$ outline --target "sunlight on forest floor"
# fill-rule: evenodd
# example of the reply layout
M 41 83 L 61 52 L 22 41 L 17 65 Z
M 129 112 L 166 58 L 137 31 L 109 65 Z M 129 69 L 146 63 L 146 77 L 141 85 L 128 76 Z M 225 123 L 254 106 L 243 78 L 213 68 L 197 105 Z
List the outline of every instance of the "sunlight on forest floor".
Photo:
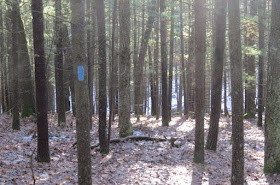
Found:
M 228 118 L 221 118 L 220 125 L 219 139 L 217 152 L 205 151 L 205 165 L 198 165 L 193 163 L 194 135 L 195 121 L 191 119 L 186 120 L 182 117 L 173 117 L 169 127 L 161 127 L 161 121 L 149 116 L 142 117 L 140 122 L 136 123 L 136 119 L 132 116 L 134 135 L 142 135 L 154 137 L 181 138 L 183 141 L 181 147 L 177 148 L 175 147 L 171 148 L 169 141 L 163 142 L 141 141 L 116 144 L 110 144 L 111 150 L 109 155 L 105 156 L 100 154 L 96 149 L 92 151 L 92 174 L 93 184 L 187 184 L 230 184 L 231 162 L 231 120 Z M 28 118 L 21 121 L 21 131 L 12 131 L 11 126 L 11 118 L 6 115 L 0 115 L 0 184 L 33 184 L 30 164 L 32 151 L 36 150 L 37 141 L 35 135 L 36 126 L 33 118 Z M 33 159 L 33 169 L 36 180 L 36 184 L 77 184 L 77 163 L 76 148 L 71 147 L 76 140 L 75 129 L 75 121 L 70 114 L 67 114 L 67 124 L 65 128 L 61 129 L 56 126 L 56 116 L 49 116 L 49 127 L 50 143 L 51 163 L 47 164 L 42 164 L 38 163 Z M 263 175 L 264 141 L 263 130 L 256 127 L 256 120 L 244 121 L 245 131 L 245 176 L 247 184 L 280 184 L 280 178 L 277 174 L 267 175 Z M 98 142 L 98 119 L 94 118 L 93 130 L 91 131 L 92 145 Z M 112 124 L 112 138 L 117 138 L 118 135 L 117 120 Z M 208 127 L 209 117 L 205 116 L 205 140 L 208 132 Z

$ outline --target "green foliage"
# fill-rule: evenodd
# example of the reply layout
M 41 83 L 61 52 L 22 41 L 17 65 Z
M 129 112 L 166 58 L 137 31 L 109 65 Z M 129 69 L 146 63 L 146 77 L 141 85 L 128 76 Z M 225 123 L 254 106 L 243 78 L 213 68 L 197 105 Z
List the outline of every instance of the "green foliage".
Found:
M 256 117 L 255 114 L 255 113 L 250 112 L 245 114 L 244 114 L 243 118 L 244 116 L 244 119 L 254 119 Z

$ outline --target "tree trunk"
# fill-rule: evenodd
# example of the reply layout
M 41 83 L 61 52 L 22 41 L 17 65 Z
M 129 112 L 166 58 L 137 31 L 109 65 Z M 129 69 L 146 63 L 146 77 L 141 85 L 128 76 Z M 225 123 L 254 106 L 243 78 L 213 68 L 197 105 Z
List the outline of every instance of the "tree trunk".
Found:
M 172 93 L 173 69 L 174 51 L 174 42 L 175 38 L 174 27 L 174 11 L 175 1 L 173 0 L 171 3 L 171 21 L 170 38 L 170 52 L 169 65 L 168 88 L 168 117 L 169 121 L 171 121 L 172 111 Z
M 19 111 L 19 106 L 18 97 L 19 99 L 18 92 L 18 64 L 19 66 L 18 40 L 19 36 L 18 31 L 18 14 L 19 12 L 17 11 L 18 5 L 19 7 L 18 1 L 13 1 L 12 3 L 11 1 L 12 15 L 11 13 L 12 27 L 12 82 L 12 97 L 13 101 L 12 114 L 13 119 L 12 122 L 12 128 L 15 130 L 20 130 Z
M 93 83 L 92 68 L 93 64 L 92 60 L 94 53 L 92 53 L 92 32 L 93 29 L 91 29 L 91 2 L 90 0 L 86 0 L 86 22 L 87 26 L 86 30 L 87 40 L 87 47 L 86 45 L 87 53 L 87 60 L 88 74 L 88 78 L 89 102 L 89 117 L 90 127 L 92 130 L 92 126 L 93 100 Z
M 247 76 L 246 92 L 246 111 L 245 111 L 247 115 L 246 118 L 255 118 L 256 108 L 255 102 L 256 94 L 256 85 L 255 66 L 255 55 L 251 54 L 249 55 L 248 55 L 246 67 L 247 68 L 247 72 L 248 78 Z M 257 33 L 255 24 L 252 24 L 250 30 L 248 40 L 248 46 L 252 48 L 256 47 L 255 46 L 255 41 L 257 36 L 256 33 Z M 250 16 L 253 17 L 257 16 L 257 1 L 259 0 L 252 0 L 251 3 Z
M 18 5 L 17 10 L 18 20 L 19 39 L 18 37 L 19 47 L 19 57 L 21 62 L 19 71 L 21 78 L 19 79 L 21 106 L 21 117 L 29 117 L 29 116 L 34 114 L 35 113 L 35 109 L 34 88 L 34 83 L 33 85 L 34 80 L 31 73 L 31 68 L 32 68 L 28 51 L 28 47 L 25 30 L 24 28 L 23 21 L 20 14 L 20 9 Z
M 85 55 L 86 50 L 86 46 L 85 11 L 85 0 L 72 0 L 71 3 L 73 33 L 72 37 L 73 51 L 74 71 L 76 108 L 77 108 L 76 117 L 77 142 L 78 162 L 78 183 L 81 185 L 88 184 L 92 184 L 91 171 L 91 165 L 90 142 L 90 134 L 89 101 L 88 75 L 88 69 L 87 71 L 88 64 Z
M 136 114 L 138 117 L 139 118 L 141 106 L 142 104 L 142 99 L 143 89 L 141 89 L 141 85 L 143 80 L 144 60 L 147 52 L 148 43 L 152 29 L 155 18 L 155 9 L 156 5 L 155 0 L 152 0 L 150 7 L 151 5 L 151 7 L 149 11 L 150 12 L 149 17 L 147 22 L 147 26 L 142 38 L 141 43 L 140 51 L 139 54 L 138 61 L 134 67 L 137 69 L 135 75 L 134 84 L 135 82 L 135 87 L 134 91 L 136 100 L 135 106 Z
M 262 114 L 264 110 L 263 102 L 264 98 L 264 65 L 265 45 L 265 17 L 266 3 L 261 0 L 258 1 L 258 6 L 259 30 L 259 50 L 262 52 L 260 56 L 259 54 L 258 77 L 258 126 L 261 127 L 262 127 L 262 118 L 263 118 Z
M 206 15 L 205 0 L 194 0 L 195 18 L 195 92 L 196 96 L 195 101 L 195 119 L 196 123 L 195 130 L 195 141 L 194 162 L 197 163 L 204 163 L 204 128 L 205 94 L 205 63 L 206 41 Z
M 214 59 L 212 67 L 212 71 L 211 106 L 211 110 L 210 123 L 209 132 L 207 140 L 206 149 L 212 150 L 216 150 L 217 146 L 218 133 L 220 113 L 221 111 L 221 103 L 222 87 L 223 73 L 224 57 L 225 39 L 226 19 L 226 15 L 227 1 L 221 0 L 215 0 L 214 18 L 215 20 L 215 48 Z
M 244 184 L 244 139 L 243 116 L 243 97 L 242 74 L 242 59 L 241 47 L 240 24 L 240 17 L 239 0 L 230 0 L 228 2 L 229 12 L 228 16 L 229 20 L 229 37 L 230 51 L 231 73 L 231 77 L 232 93 L 232 110 L 232 141 L 233 139 L 232 148 L 232 165 L 231 184 Z
M 47 103 L 48 103 L 47 89 L 46 68 L 46 63 L 44 47 L 44 33 L 43 4 L 42 0 L 32 0 L 31 8 L 33 17 L 33 32 L 34 50 L 35 72 L 36 97 L 37 115 L 37 127 L 38 137 L 37 141 L 38 141 L 37 145 L 38 149 L 37 154 L 37 158 L 38 162 L 50 162 L 49 146 L 48 125 L 48 107 Z
M 5 51 L 4 44 L 4 33 L 3 16 L 2 9 L 0 9 L 0 63 L 1 71 L 0 69 L 1 75 L 1 103 L 3 112 L 7 111 L 6 110 L 5 91 L 5 77 L 4 70 L 6 63 L 4 57 L 4 49 Z
M 99 130 L 100 152 L 106 154 L 110 153 L 109 152 L 109 148 L 108 145 L 106 127 L 107 127 L 106 118 L 107 106 L 106 85 L 106 40 L 105 19 L 105 11 L 104 0 L 96 0 L 96 7 L 98 31 L 98 40 L 99 52 L 98 50 L 99 56 L 99 108 Z
M 159 106 L 159 72 L 159 38 L 159 18 L 160 20 L 159 13 L 159 1 L 161 0 L 157 0 L 156 3 L 156 10 L 155 10 L 157 17 L 156 16 L 155 31 L 155 36 L 156 34 L 155 43 L 154 54 L 155 72 L 155 78 L 154 76 L 155 82 L 155 92 L 154 90 L 155 97 L 155 101 L 156 107 L 155 111 L 156 115 L 156 120 L 158 120 L 160 115 Z
M 72 111 L 74 116 L 76 116 L 76 111 L 75 98 L 74 77 L 73 79 L 74 73 L 73 66 L 72 51 L 72 47 L 68 30 L 66 26 L 64 26 L 63 29 L 64 36 L 62 37 L 64 38 L 63 41 L 64 54 L 67 68 L 68 75 L 66 75 L 67 80 L 66 78 L 65 80 L 69 81 L 69 87 L 67 84 L 67 88 L 68 90 L 70 86 L 71 97 L 72 109 Z M 72 35 L 73 33 L 73 31 L 72 24 L 71 29 Z
M 160 0 L 160 13 L 161 17 L 160 21 L 160 25 L 161 45 L 161 62 L 162 82 L 162 126 L 169 126 L 168 106 L 168 96 L 167 77 L 167 18 L 165 14 L 166 7 L 165 0 Z
M 279 131 L 280 127 L 279 123 L 280 119 L 280 111 L 279 113 L 280 105 L 280 99 L 279 95 L 280 87 L 280 72 L 279 74 L 280 66 L 279 58 L 280 44 L 280 21 L 279 23 L 280 15 L 280 1 L 276 0 L 272 0 L 271 19 L 268 57 L 268 66 L 267 95 L 267 99 L 265 121 L 265 148 L 264 171 L 266 173 L 280 173 L 280 155 L 279 151 L 280 147 L 280 138 Z
M 64 126 L 66 122 L 65 113 L 65 107 L 64 86 L 64 78 L 63 57 L 63 49 L 62 40 L 63 36 L 62 29 L 62 15 L 61 0 L 55 0 L 55 41 L 56 45 L 55 56 L 55 76 L 56 96 L 56 111 L 58 115 L 58 126 Z
M 120 32 L 120 53 L 119 51 L 120 56 L 119 71 L 120 76 L 119 87 L 119 91 L 120 95 L 119 100 L 119 104 L 120 108 L 119 113 L 119 136 L 121 137 L 125 137 L 133 134 L 132 126 L 130 120 L 130 0 L 120 0 L 119 5 L 120 10 L 119 10 Z

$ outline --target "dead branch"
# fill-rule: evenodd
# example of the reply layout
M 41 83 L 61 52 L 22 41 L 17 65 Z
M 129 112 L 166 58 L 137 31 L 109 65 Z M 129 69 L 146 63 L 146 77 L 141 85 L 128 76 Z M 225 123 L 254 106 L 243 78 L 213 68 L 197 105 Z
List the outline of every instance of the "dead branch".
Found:
M 33 168 L 33 156 L 35 152 L 35 148 L 32 152 L 32 154 L 30 156 L 30 165 L 32 176 L 33 181 L 33 185 L 37 184 L 36 183 L 36 181 Z

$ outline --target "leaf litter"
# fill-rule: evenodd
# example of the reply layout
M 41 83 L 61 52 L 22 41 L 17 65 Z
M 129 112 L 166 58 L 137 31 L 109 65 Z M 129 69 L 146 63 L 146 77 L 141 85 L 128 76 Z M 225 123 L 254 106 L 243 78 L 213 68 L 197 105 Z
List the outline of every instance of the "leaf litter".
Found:
M 192 119 L 185 120 L 184 117 L 173 117 L 169 127 L 161 127 L 161 121 L 148 116 L 146 117 L 141 117 L 141 121 L 136 124 L 136 119 L 132 116 L 134 135 L 161 138 L 167 137 L 182 138 L 186 141 L 177 147 L 171 147 L 170 142 L 138 141 L 110 144 L 110 155 L 103 155 L 99 153 L 97 149 L 92 150 L 92 174 L 93 184 L 145 184 L 149 185 L 164 184 L 218 184 L 230 184 L 231 166 L 231 119 L 222 117 L 220 123 L 219 138 L 217 152 L 205 150 L 205 164 L 193 164 L 194 137 L 195 121 Z M 0 119 L 0 184 L 33 184 L 32 167 L 36 184 L 77 184 L 77 163 L 76 148 L 71 146 L 76 142 L 75 121 L 71 114 L 67 114 L 67 122 L 65 128 L 58 128 L 56 122 L 57 118 L 53 115 L 49 116 L 49 135 L 51 163 L 37 163 L 33 154 L 34 149 L 36 154 L 37 139 L 36 134 L 36 126 L 34 118 L 26 118 L 21 120 L 21 131 L 13 131 L 11 128 L 11 118 L 5 114 L 1 114 Z M 255 120 L 244 120 L 245 138 L 245 183 L 250 185 L 269 184 L 280 184 L 280 176 L 276 174 L 266 175 L 263 174 L 264 156 L 264 137 L 263 130 L 258 128 Z M 91 132 L 92 145 L 98 143 L 98 119 L 94 118 L 93 128 Z M 112 138 L 118 138 L 118 118 L 112 125 Z M 209 123 L 209 117 L 205 117 L 205 140 L 208 133 Z M 31 157 L 33 157 L 33 161 L 31 164 Z

